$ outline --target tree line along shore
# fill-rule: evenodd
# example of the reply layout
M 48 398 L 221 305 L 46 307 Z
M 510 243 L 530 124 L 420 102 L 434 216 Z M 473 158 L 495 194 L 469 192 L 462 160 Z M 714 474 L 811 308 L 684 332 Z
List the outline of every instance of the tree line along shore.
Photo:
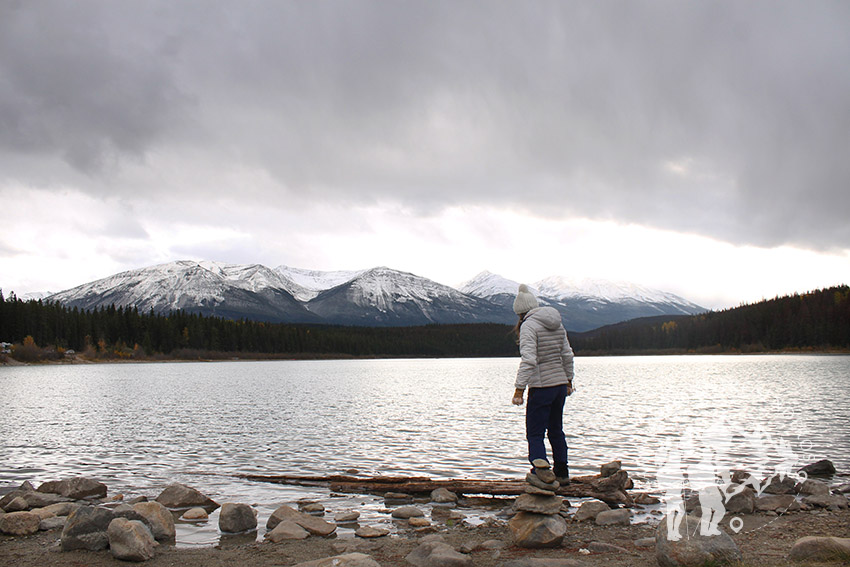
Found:
M 168 314 L 144 313 L 133 307 L 108 307 L 85 310 L 48 301 L 19 299 L 13 294 L 6 298 L 0 290 L 0 362 L 29 362 L 75 360 L 101 361 L 128 360 L 268 359 L 370 357 L 492 357 L 517 355 L 516 341 L 510 326 L 498 324 L 431 325 L 412 327 L 355 327 L 282 324 L 204 316 L 179 310 Z M 850 287 L 843 285 L 698 315 L 662 316 L 638 319 L 582 333 L 569 333 L 571 344 L 578 355 L 796 352 L 850 352 Z

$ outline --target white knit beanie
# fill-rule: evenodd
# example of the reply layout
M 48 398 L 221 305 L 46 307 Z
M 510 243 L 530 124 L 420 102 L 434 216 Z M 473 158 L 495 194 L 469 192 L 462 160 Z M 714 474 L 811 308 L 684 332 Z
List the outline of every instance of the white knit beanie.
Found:
M 520 284 L 517 296 L 513 305 L 513 309 L 517 315 L 525 313 L 531 310 L 538 307 L 538 302 L 536 298 L 529 290 L 526 284 Z

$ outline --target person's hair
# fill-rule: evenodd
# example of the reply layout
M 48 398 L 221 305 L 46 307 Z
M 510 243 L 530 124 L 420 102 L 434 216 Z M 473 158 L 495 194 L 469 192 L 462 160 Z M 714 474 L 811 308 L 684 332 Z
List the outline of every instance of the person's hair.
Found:
M 521 326 L 527 313 L 527 312 L 518 315 L 518 320 L 516 324 L 513 329 L 513 333 L 515 334 L 515 339 L 517 344 L 519 344 L 519 339 Z

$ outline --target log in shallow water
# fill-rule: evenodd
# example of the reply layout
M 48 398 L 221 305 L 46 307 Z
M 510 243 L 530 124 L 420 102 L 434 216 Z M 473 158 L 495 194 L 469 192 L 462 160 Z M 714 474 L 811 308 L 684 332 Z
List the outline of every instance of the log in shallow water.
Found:
M 253 481 L 304 486 L 324 486 L 335 492 L 369 494 L 379 494 L 394 493 L 415 495 L 420 494 L 429 494 L 435 489 L 444 488 L 457 494 L 468 495 L 515 496 L 524 493 L 527 485 L 524 480 L 514 479 L 492 480 L 459 479 L 435 480 L 428 477 L 391 477 L 387 476 L 365 477 L 342 475 L 318 476 L 270 475 L 245 474 L 238 477 Z M 632 506 L 633 502 L 627 491 L 632 486 L 626 471 L 619 471 L 610 477 L 592 476 L 574 477 L 570 485 L 559 488 L 558 494 L 566 497 L 595 498 L 601 500 L 612 506 Z

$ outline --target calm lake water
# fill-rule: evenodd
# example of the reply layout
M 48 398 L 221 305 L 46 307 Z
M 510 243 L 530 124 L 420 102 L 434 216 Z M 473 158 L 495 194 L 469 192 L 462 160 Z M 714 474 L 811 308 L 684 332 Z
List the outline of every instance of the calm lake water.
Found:
M 235 476 L 242 473 L 277 474 L 338 474 L 353 468 L 364 474 L 411 475 L 444 478 L 516 479 L 525 474 L 524 409 L 510 405 L 518 359 L 297 361 L 81 365 L 0 368 L 3 409 L 0 413 L 0 488 L 81 475 L 98 477 L 115 493 L 156 495 L 170 482 L 192 485 L 219 502 L 236 501 L 257 504 L 263 514 L 281 503 L 302 498 L 328 499 L 326 490 L 247 482 Z M 829 457 L 842 474 L 850 472 L 850 356 L 774 355 L 770 356 L 703 356 L 576 358 L 576 392 L 567 402 L 565 421 L 573 475 L 597 473 L 599 465 L 618 458 L 643 490 L 659 490 L 656 474 L 669 447 L 683 451 L 684 465 L 702 462 L 706 448 L 712 448 L 718 464 L 760 470 L 778 466 L 795 467 Z M 378 512 L 371 497 L 353 496 L 344 504 Z M 202 531 L 186 532 L 185 543 L 208 543 Z

